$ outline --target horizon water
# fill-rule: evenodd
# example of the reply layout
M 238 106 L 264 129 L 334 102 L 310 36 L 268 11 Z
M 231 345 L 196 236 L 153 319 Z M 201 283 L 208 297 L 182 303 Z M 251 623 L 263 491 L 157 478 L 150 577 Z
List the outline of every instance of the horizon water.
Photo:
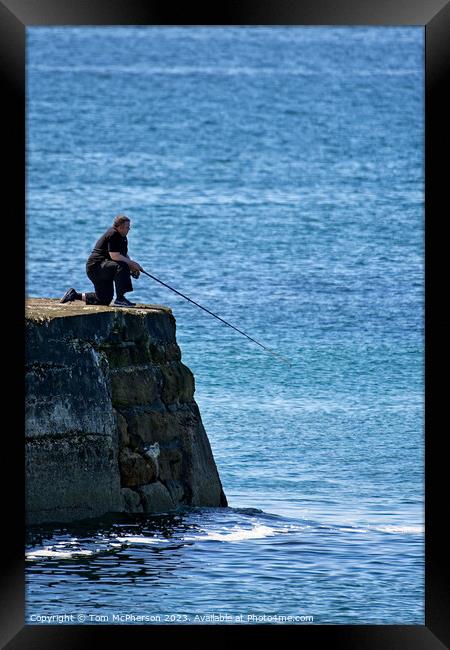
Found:
M 229 508 L 189 508 L 160 516 L 114 515 L 74 524 L 32 526 L 27 535 L 26 622 L 49 623 L 66 614 L 81 624 L 197 624 L 206 616 L 229 616 L 232 624 L 254 624 L 258 615 L 275 624 L 424 624 L 424 122 L 423 27 L 35 27 L 27 29 L 27 166 L 26 275 L 28 296 L 60 298 L 69 287 L 91 291 L 84 264 L 95 242 L 120 211 L 130 215 L 129 254 L 152 274 L 290 360 L 291 368 L 145 275 L 135 282 L 131 300 L 171 306 L 183 361 L 195 375 L 195 395 L 228 501 Z

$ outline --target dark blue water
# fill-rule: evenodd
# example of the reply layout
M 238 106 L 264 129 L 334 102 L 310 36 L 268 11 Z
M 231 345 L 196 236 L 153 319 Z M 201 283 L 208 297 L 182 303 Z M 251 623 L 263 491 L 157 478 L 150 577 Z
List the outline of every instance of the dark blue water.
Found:
M 136 301 L 170 305 L 177 320 L 177 336 L 185 362 L 195 374 L 197 400 L 231 508 L 186 510 L 172 516 L 107 518 L 82 525 L 34 528 L 28 541 L 27 618 L 67 614 L 86 616 L 85 623 L 131 623 L 111 616 L 142 615 L 163 617 L 142 622 L 196 623 L 195 615 L 230 614 L 233 623 L 255 623 L 247 616 L 313 616 L 313 623 L 424 624 L 423 200 L 423 28 L 244 27 L 28 28 L 27 33 L 27 295 L 60 297 L 70 285 L 83 292 L 91 288 L 83 267 L 94 243 L 119 211 L 130 216 L 129 254 L 153 274 L 292 361 L 290 367 L 144 275 L 134 284 Z M 108 619 L 90 620 L 91 613 Z

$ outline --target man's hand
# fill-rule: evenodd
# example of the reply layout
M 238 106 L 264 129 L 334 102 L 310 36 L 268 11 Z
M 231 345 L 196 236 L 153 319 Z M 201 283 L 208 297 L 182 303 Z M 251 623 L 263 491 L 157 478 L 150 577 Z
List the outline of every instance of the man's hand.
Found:
M 136 271 L 134 272 L 138 271 L 139 272 L 144 270 L 139 263 L 136 262 L 132 260 L 129 260 L 128 263 L 131 272 Z

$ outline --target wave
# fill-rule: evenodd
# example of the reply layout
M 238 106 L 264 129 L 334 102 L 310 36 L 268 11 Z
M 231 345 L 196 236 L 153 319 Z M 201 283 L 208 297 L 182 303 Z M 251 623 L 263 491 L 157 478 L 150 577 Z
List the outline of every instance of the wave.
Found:
M 420 70 L 412 68 L 385 68 L 360 70 L 354 69 L 349 71 L 338 68 L 332 69 L 309 69 L 303 66 L 279 67 L 220 66 L 209 66 L 188 65 L 184 66 L 151 66 L 144 64 L 116 65 L 98 65 L 94 64 L 82 65 L 63 65 L 33 64 L 28 68 L 33 72 L 55 72 L 67 74 L 81 73 L 98 74 L 104 76 L 111 76 L 115 74 L 137 75 L 141 76 L 164 75 L 180 76 L 201 75 L 244 76 L 295 76 L 346 77 L 350 76 L 361 77 L 371 77 L 375 75 L 386 76 L 417 76 L 421 74 Z
M 293 535 L 299 538 L 306 534 L 311 542 L 311 536 L 329 533 L 337 534 L 369 534 L 380 533 L 390 535 L 424 535 L 424 525 L 394 524 L 388 522 L 378 523 L 337 523 L 320 521 L 316 519 L 305 519 L 283 516 L 253 508 L 227 508 L 220 513 L 215 509 L 186 509 L 184 513 L 189 527 L 178 528 L 178 524 L 164 532 L 158 529 L 149 531 L 144 528 L 149 520 L 143 519 L 139 524 L 127 524 L 139 528 L 128 533 L 111 529 L 100 538 L 94 534 L 83 541 L 84 549 L 76 538 L 61 542 L 55 537 L 54 544 L 28 550 L 25 555 L 27 561 L 41 561 L 47 559 L 63 560 L 83 556 L 87 557 L 105 553 L 114 553 L 135 545 L 149 546 L 159 550 L 207 542 L 236 543 L 269 538 L 277 538 L 270 542 L 275 543 Z M 143 534 L 138 534 L 140 526 Z
M 39 559 L 48 557 L 49 558 L 57 558 L 64 559 L 71 558 L 77 556 L 89 556 L 94 554 L 94 551 L 87 550 L 83 549 L 71 550 L 59 550 L 49 547 L 44 548 L 33 551 L 26 552 L 25 556 L 27 560 Z
M 121 537 L 116 537 L 117 541 L 129 544 L 129 543 L 148 544 L 158 544 L 173 541 L 173 540 L 162 539 L 157 537 L 135 536 L 125 536 Z
M 382 532 L 394 534 L 412 534 L 416 535 L 423 534 L 425 530 L 424 526 L 417 526 L 387 525 L 382 526 L 368 526 L 368 529 L 377 531 Z
M 333 532 L 350 533 L 363 533 L 378 532 L 390 534 L 413 535 L 422 535 L 425 531 L 424 526 L 420 526 L 394 525 L 390 524 L 380 525 L 346 525 L 320 524 L 319 528 L 323 530 L 328 529 Z
M 183 537 L 183 541 L 211 541 L 232 542 L 243 541 L 251 539 L 260 539 L 277 534 L 278 530 L 261 524 L 257 524 L 250 529 L 237 526 L 230 531 L 218 532 L 220 531 L 203 531 L 204 534 Z

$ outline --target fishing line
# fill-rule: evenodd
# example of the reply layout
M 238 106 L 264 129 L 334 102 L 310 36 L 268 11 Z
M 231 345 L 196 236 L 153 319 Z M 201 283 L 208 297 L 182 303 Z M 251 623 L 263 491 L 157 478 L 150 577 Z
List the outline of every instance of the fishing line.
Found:
M 267 347 L 236 327 L 193 300 L 179 291 L 170 286 L 149 273 L 142 269 L 141 272 L 148 276 L 190 302 L 200 308 L 206 312 L 219 320 L 226 325 L 237 331 L 239 333 L 258 345 L 269 353 L 281 360 L 284 363 L 291 367 L 291 363 L 281 355 Z

